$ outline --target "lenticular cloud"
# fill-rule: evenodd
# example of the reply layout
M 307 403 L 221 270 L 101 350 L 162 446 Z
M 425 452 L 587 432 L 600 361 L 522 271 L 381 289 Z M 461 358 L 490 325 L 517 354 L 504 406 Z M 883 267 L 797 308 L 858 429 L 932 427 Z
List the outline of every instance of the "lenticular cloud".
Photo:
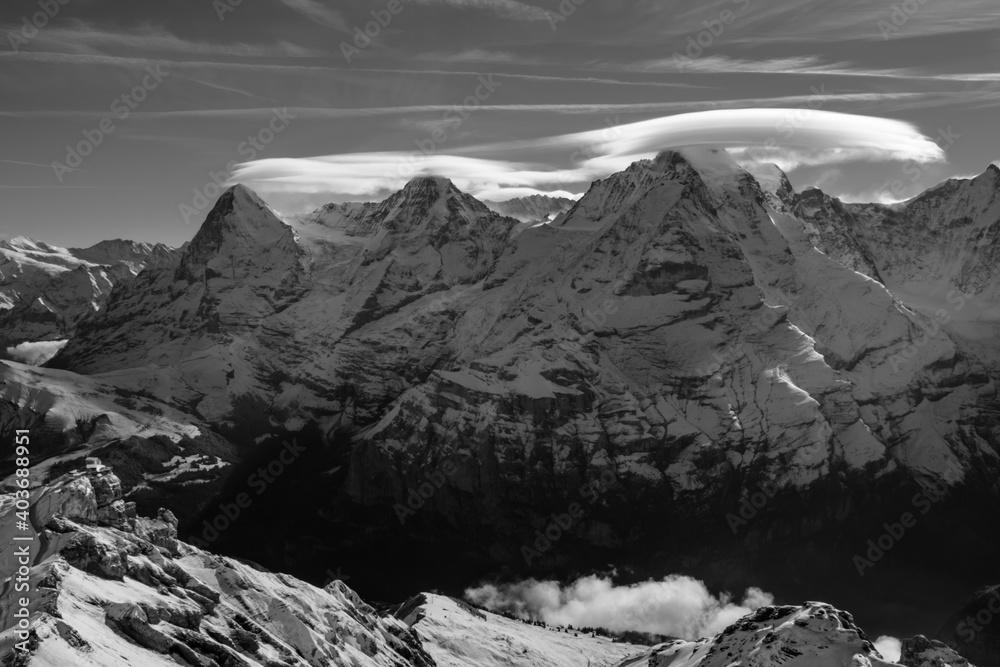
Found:
M 741 163 L 774 162 L 788 171 L 797 167 L 865 161 L 912 161 L 923 164 L 945 161 L 945 151 L 914 126 L 903 121 L 820 110 L 809 106 L 796 109 L 727 109 L 681 114 L 627 124 L 609 124 L 599 129 L 517 142 L 457 147 L 449 153 L 434 151 L 390 151 L 298 158 L 266 159 L 242 164 L 232 178 L 269 193 L 329 193 L 331 197 L 376 197 L 400 189 L 412 177 L 432 174 L 451 178 L 460 188 L 474 195 L 503 198 L 504 193 L 578 190 L 592 180 L 621 170 L 636 160 L 652 156 L 665 149 L 702 145 L 728 149 Z M 818 96 L 811 106 L 819 106 L 822 98 Z

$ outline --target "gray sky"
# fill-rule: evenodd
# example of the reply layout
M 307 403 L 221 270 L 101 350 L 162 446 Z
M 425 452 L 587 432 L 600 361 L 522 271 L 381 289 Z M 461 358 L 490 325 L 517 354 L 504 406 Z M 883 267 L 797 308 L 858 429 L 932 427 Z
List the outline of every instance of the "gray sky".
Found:
M 231 6 L 236 0 L 70 0 L 42 22 L 39 0 L 4 0 L 0 13 L 0 235 L 26 235 L 60 245 L 81 245 L 114 236 L 179 244 L 192 237 L 208 209 L 195 191 L 215 195 L 211 174 L 247 183 L 279 210 L 295 213 L 330 201 L 379 198 L 416 173 L 436 170 L 482 197 L 537 192 L 585 192 L 587 184 L 633 159 L 677 144 L 710 142 L 744 149 L 745 159 L 773 159 L 789 168 L 796 187 L 813 184 L 850 200 L 903 199 L 948 177 L 978 174 L 1000 157 L 995 111 L 1000 100 L 1000 5 L 994 0 L 912 0 L 905 6 L 885 0 L 583 0 L 398 0 L 254 0 Z M 679 114 L 741 109 L 773 109 L 670 118 Z M 371 43 L 354 36 L 367 25 Z M 86 156 L 67 155 L 82 144 Z

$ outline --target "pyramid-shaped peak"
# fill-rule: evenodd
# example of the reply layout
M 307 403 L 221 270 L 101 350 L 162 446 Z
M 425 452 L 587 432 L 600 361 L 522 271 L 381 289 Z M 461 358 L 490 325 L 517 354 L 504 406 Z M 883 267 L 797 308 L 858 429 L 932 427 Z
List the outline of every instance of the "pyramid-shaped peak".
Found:
M 259 208 L 268 208 L 267 204 L 263 201 L 255 191 L 240 182 L 230 187 L 220 198 L 220 201 L 228 196 L 237 207 L 252 206 Z
M 236 184 L 228 189 L 221 195 L 187 249 L 187 254 L 192 256 L 210 254 L 227 245 L 249 246 L 273 243 L 290 231 L 289 227 L 279 219 L 272 209 L 251 189 L 241 184 Z

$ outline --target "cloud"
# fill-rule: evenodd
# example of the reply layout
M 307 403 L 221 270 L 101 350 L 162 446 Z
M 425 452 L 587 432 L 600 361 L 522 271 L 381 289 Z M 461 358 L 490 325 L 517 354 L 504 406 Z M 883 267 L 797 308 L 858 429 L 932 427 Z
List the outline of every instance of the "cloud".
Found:
M 22 343 L 14 347 L 10 347 L 6 348 L 6 355 L 11 359 L 19 363 L 32 366 L 37 366 L 43 364 L 55 356 L 68 342 L 68 340 L 60 340 L 58 341 L 34 342 Z
M 428 137 L 421 139 L 430 145 L 426 151 L 388 151 L 299 158 L 269 158 L 239 165 L 232 179 L 268 193 L 329 192 L 332 197 L 378 197 L 399 189 L 418 175 L 439 175 L 451 178 L 459 188 L 479 197 L 500 198 L 512 190 L 528 188 L 543 192 L 573 188 L 623 169 L 633 162 L 671 148 L 700 145 L 729 149 L 739 162 L 775 162 L 787 170 L 801 166 L 832 165 L 854 162 L 914 161 L 923 164 L 945 161 L 945 151 L 911 125 L 903 121 L 807 109 L 730 109 L 674 115 L 628 124 L 611 124 L 601 129 L 529 140 L 453 148 L 448 155 Z
M 239 165 L 233 175 L 232 182 L 242 182 L 262 192 L 324 192 L 347 197 L 376 197 L 396 191 L 416 176 L 443 175 L 451 178 L 460 189 L 478 196 L 486 192 L 498 197 L 508 188 L 533 188 L 547 194 L 551 188 L 539 187 L 545 184 L 585 181 L 596 174 L 587 168 L 559 170 L 543 165 L 451 155 L 425 155 L 416 151 L 411 153 L 399 152 L 375 152 L 308 158 L 278 158 L 264 159 Z
M 279 0 L 282 4 L 318 24 L 348 33 L 350 28 L 341 14 L 325 5 L 317 0 Z
M 673 576 L 626 586 L 617 586 L 609 579 L 590 575 L 564 587 L 557 582 L 532 580 L 498 586 L 487 584 L 466 590 L 465 595 L 469 601 L 494 611 L 506 611 L 522 618 L 540 619 L 549 624 L 580 627 L 598 627 L 618 632 L 631 631 L 665 635 L 692 640 L 717 634 L 743 616 L 761 607 L 773 604 L 773 596 L 756 588 L 748 589 L 739 603 L 726 594 L 714 597 L 702 582 L 689 577 Z
M 501 18 L 520 21 L 548 21 L 551 12 L 516 0 L 413 0 L 418 4 L 430 6 L 434 5 L 445 6 L 457 9 L 470 10 L 479 10 L 488 11 Z
M 814 73 L 823 71 L 820 59 L 814 56 L 803 56 L 755 61 L 731 58 L 723 55 L 714 55 L 695 58 L 685 57 L 682 53 L 680 57 L 675 57 L 637 61 L 621 66 L 606 64 L 601 69 L 607 69 L 651 73 L 686 71 L 702 73 Z
M 826 62 L 816 56 L 801 56 L 760 60 L 749 60 L 720 55 L 711 55 L 693 58 L 682 55 L 672 57 L 637 61 L 623 65 L 604 63 L 597 68 L 603 71 L 621 71 L 651 73 L 665 73 L 730 74 L 739 73 L 750 74 L 831 76 L 908 79 L 943 81 L 959 80 L 968 81 L 995 81 L 998 75 L 989 73 L 956 75 L 929 73 L 911 68 L 877 69 L 860 67 L 850 62 Z
M 885 660 L 893 663 L 897 663 L 901 656 L 901 641 L 894 637 L 882 635 L 875 640 L 874 644 L 876 648 Z
M 589 131 L 527 141 L 492 145 L 489 149 L 499 150 L 505 147 L 562 148 L 599 145 L 608 158 L 658 152 L 666 148 L 693 145 L 710 145 L 718 147 L 746 147 L 774 145 L 826 152 L 831 162 L 842 162 L 851 159 L 898 161 L 914 160 L 923 163 L 944 160 L 944 151 L 910 123 L 896 120 L 819 110 L 807 106 L 796 109 L 780 108 L 721 109 L 673 115 L 615 127 L 611 136 L 607 129 Z M 815 104 L 823 103 L 823 96 L 816 96 Z
M 483 63 L 506 64 L 536 64 L 541 61 L 536 58 L 528 58 L 508 52 L 498 51 L 490 51 L 482 49 L 470 49 L 459 52 L 429 52 L 416 56 L 418 60 L 449 63 Z
M 324 55 L 322 51 L 306 49 L 284 40 L 273 44 L 257 44 L 240 42 L 220 44 L 184 39 L 163 28 L 149 24 L 140 25 L 128 31 L 114 32 L 99 28 L 83 22 L 78 21 L 69 27 L 50 27 L 43 31 L 33 40 L 32 46 L 40 51 L 87 56 L 99 56 L 113 52 L 126 52 L 131 55 L 137 52 L 154 53 L 168 53 L 234 57 L 300 57 Z

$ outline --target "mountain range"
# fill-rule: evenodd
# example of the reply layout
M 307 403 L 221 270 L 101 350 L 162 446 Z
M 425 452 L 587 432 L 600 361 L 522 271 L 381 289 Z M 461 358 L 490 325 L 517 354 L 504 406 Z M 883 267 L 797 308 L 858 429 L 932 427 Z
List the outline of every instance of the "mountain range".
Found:
M 177 515 L 172 534 L 198 546 L 173 549 L 195 576 L 209 559 L 260 592 L 238 559 L 318 585 L 333 563 L 346 567 L 362 596 L 389 601 L 439 588 L 454 595 L 482 578 L 554 577 L 613 568 L 625 583 L 684 572 L 726 591 L 759 586 L 785 600 L 820 599 L 863 612 L 874 629 L 955 639 L 946 619 L 996 582 L 997 523 L 1000 518 L 999 271 L 1000 169 L 943 184 L 898 205 L 848 204 L 811 187 L 799 192 L 773 164 L 743 169 L 722 150 L 691 148 L 666 152 L 599 181 L 576 203 L 528 201 L 496 211 L 439 177 L 418 177 L 383 202 L 329 205 L 311 214 L 284 219 L 248 188 L 237 184 L 222 195 L 193 239 L 179 250 L 119 241 L 68 251 L 23 239 L 2 243 L 5 344 L 68 341 L 41 367 L 6 361 L 0 368 L 0 434 L 32 430 L 36 493 L 45 494 L 86 456 L 100 456 L 120 479 L 121 498 L 148 516 Z M 851 619 L 824 603 L 761 610 L 711 641 L 662 645 L 634 664 L 723 664 L 755 646 L 762 664 L 844 664 L 870 644 Z M 996 665 L 996 628 L 989 625 L 961 648 L 980 667 Z M 398 620 L 357 621 L 384 639 L 421 626 Z M 109 616 L 128 635 L 152 636 L 132 607 Z M 423 603 L 427 615 L 480 615 L 433 596 Z M 233 503 L 240 507 L 237 530 L 215 528 Z M 108 544 L 93 526 L 63 526 L 57 528 Z M 323 605 L 361 605 L 337 586 Z M 911 654 L 945 649 L 927 640 L 909 645 Z M 260 484 L 262 498 L 244 507 L 237 500 Z M 76 595 L 94 584 L 68 578 Z

